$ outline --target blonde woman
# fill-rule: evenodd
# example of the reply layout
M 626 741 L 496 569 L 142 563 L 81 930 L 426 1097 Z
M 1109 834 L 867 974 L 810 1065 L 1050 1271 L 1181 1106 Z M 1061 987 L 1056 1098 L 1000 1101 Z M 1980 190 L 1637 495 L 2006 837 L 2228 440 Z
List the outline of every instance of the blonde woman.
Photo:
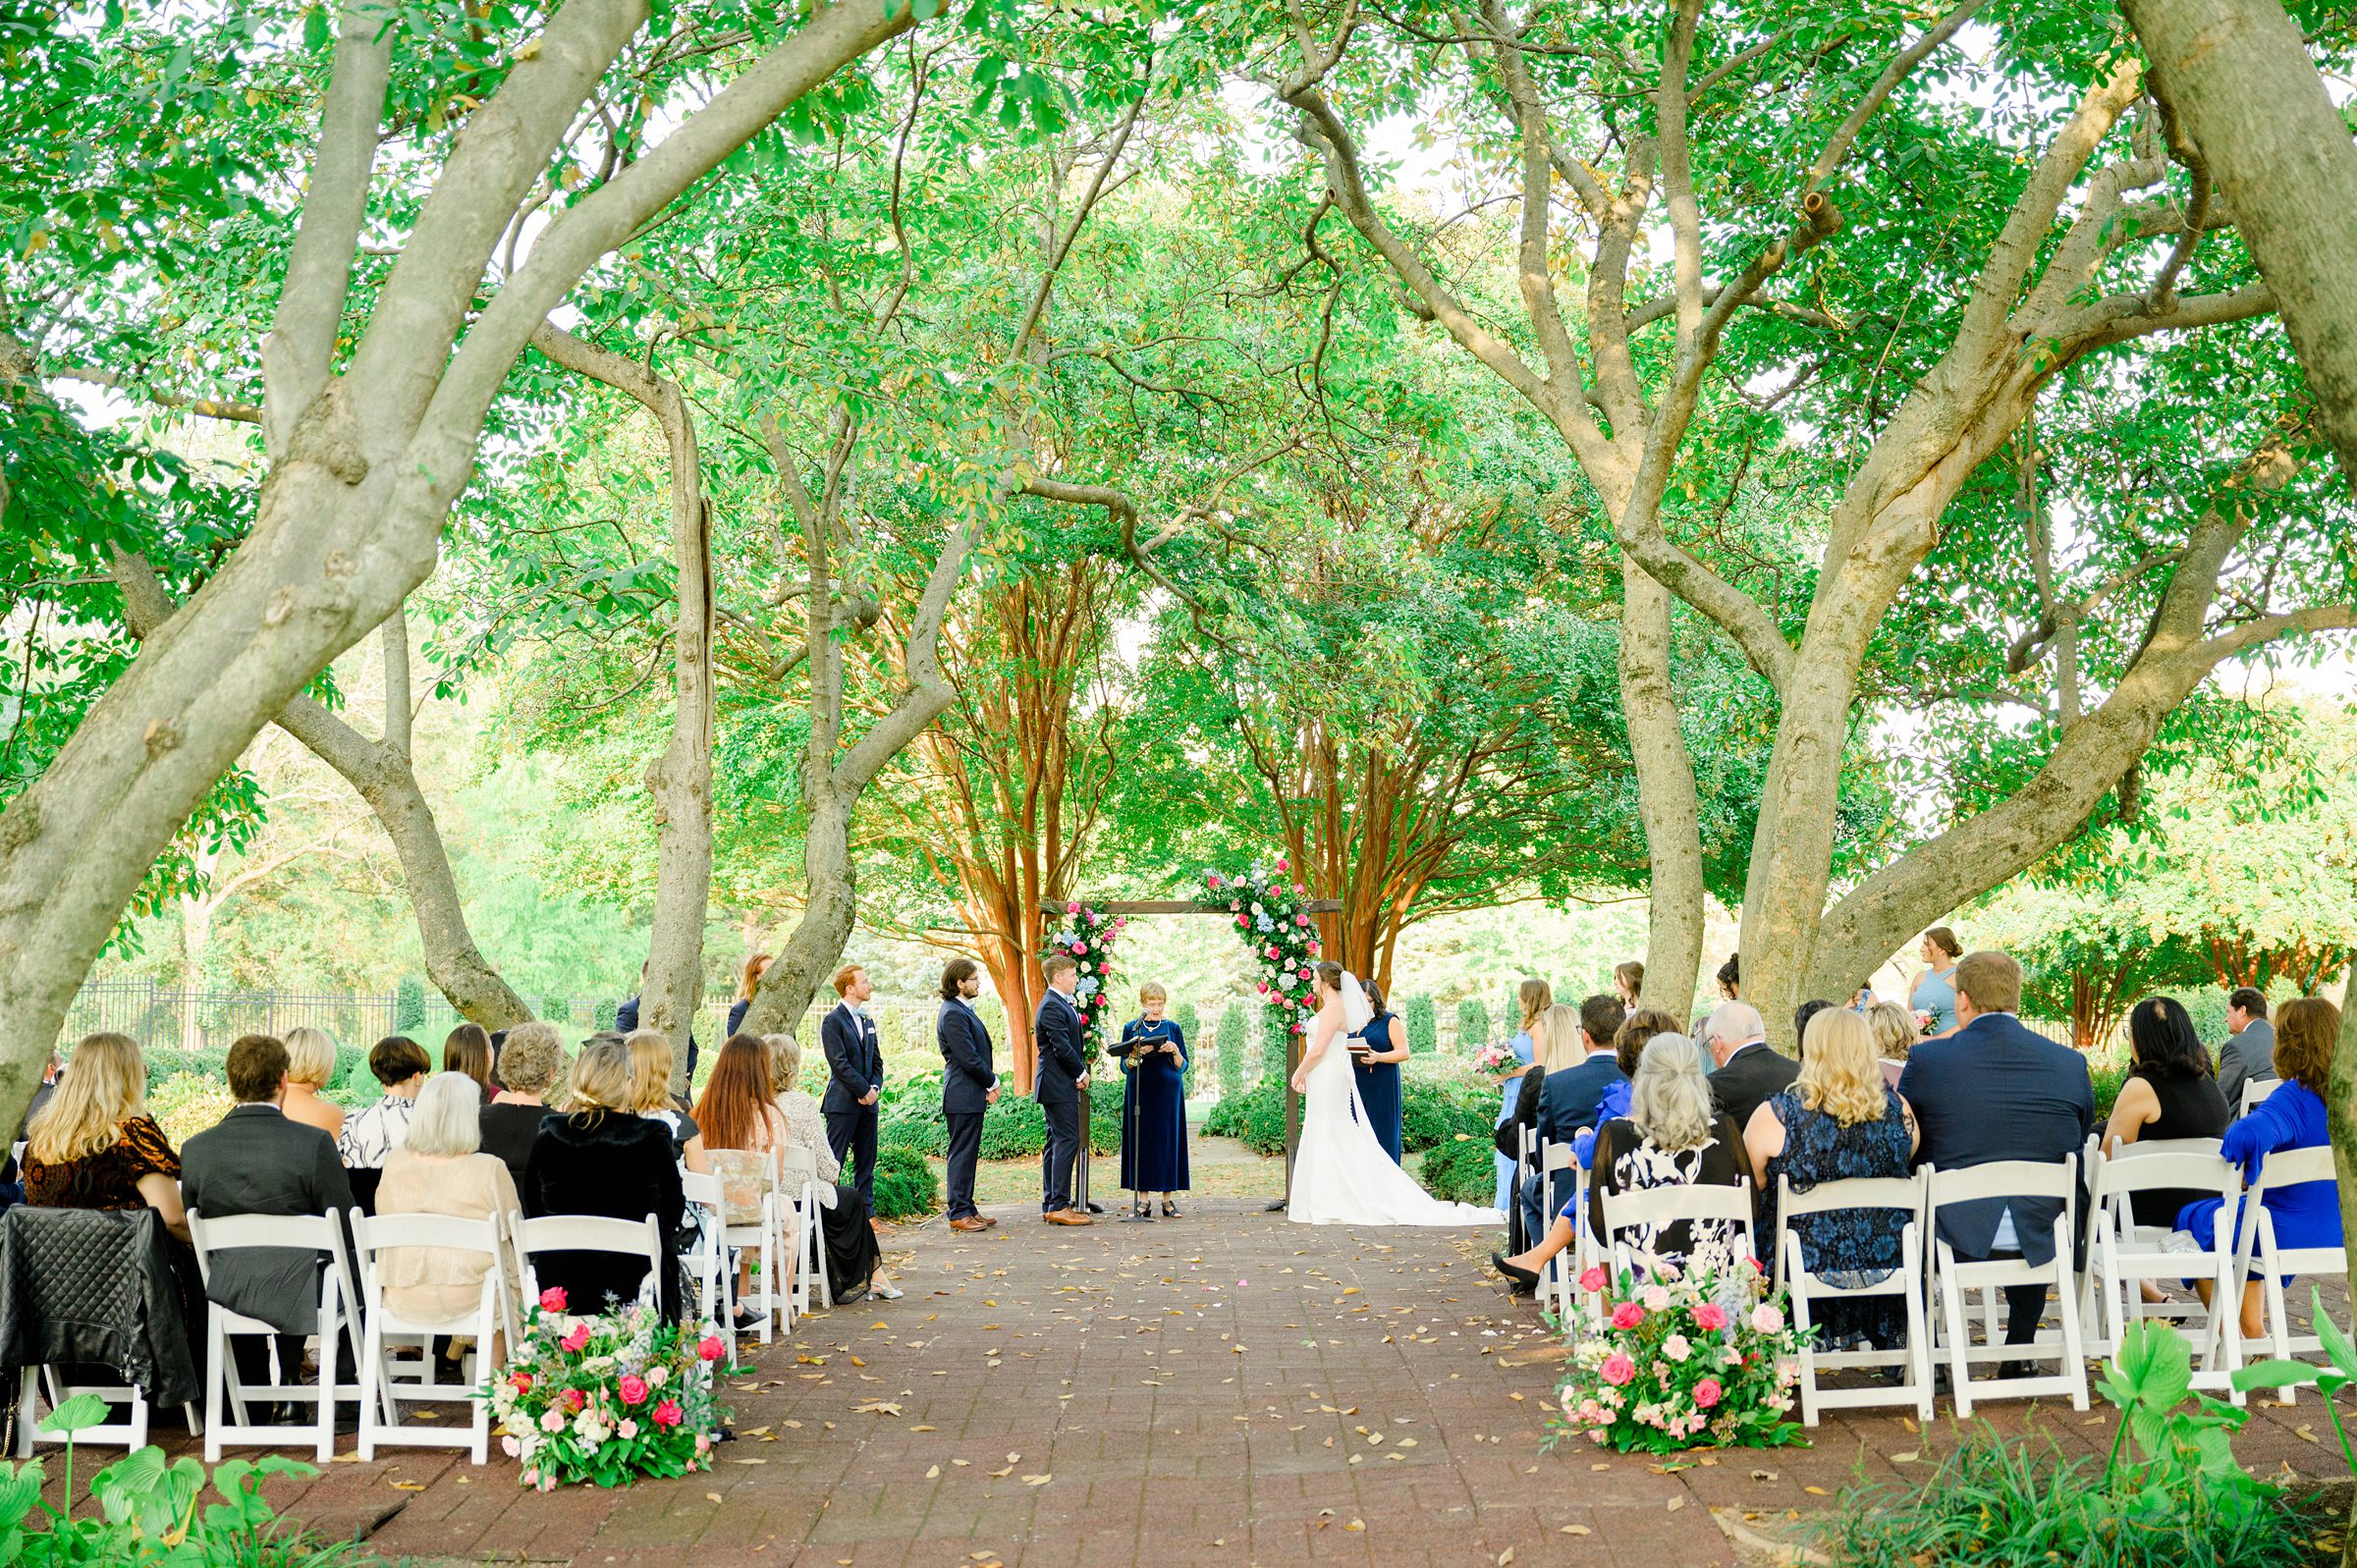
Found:
M 1786 1177 L 1795 1191 L 1806 1191 L 1821 1182 L 1856 1178 L 1905 1178 L 1919 1135 L 1910 1107 L 1883 1078 L 1872 1028 L 1865 1016 L 1838 1008 L 1819 1012 L 1808 1022 L 1799 1073 L 1794 1083 L 1760 1105 L 1745 1130 L 1745 1147 L 1761 1190 L 1762 1248 L 1776 1246 L 1778 1179 Z M 1841 1211 L 1801 1216 L 1793 1224 L 1807 1269 L 1839 1284 L 1871 1284 L 1900 1266 L 1904 1215 L 1895 1211 Z M 1829 1346 L 1839 1347 L 1861 1338 L 1886 1349 L 1902 1342 L 1904 1304 L 1892 1296 L 1825 1303 L 1816 1313 Z
M 461 1068 L 432 1075 L 418 1095 L 403 1147 L 388 1154 L 377 1197 L 378 1214 L 432 1214 L 473 1221 L 519 1210 L 519 1190 L 505 1162 L 480 1150 L 481 1087 L 475 1078 Z M 428 1247 L 388 1249 L 376 1263 L 387 1306 L 405 1317 L 439 1322 L 472 1312 L 491 1261 L 478 1253 Z M 509 1272 L 511 1294 L 521 1276 L 512 1264 Z
M 1534 977 L 1521 981 L 1516 994 L 1521 1016 L 1516 1032 L 1507 1043 L 1516 1057 L 1515 1064 L 1494 1078 L 1502 1093 L 1501 1108 L 1494 1124 L 1501 1128 L 1514 1116 L 1524 1074 L 1529 1071 L 1536 1055 L 1535 1026 L 1541 1014 L 1554 1003 L 1551 987 L 1545 980 Z M 1507 1211 L 1514 1188 L 1516 1162 L 1500 1153 L 1496 1158 L 1496 1189 L 1493 1207 Z
M 1920 1038 L 1912 1012 L 1894 1003 L 1877 1002 L 1859 1014 L 1867 1023 L 1884 1081 L 1894 1089 L 1913 1046 Z
M 333 1080 L 337 1066 L 337 1047 L 327 1032 L 311 1026 L 299 1026 L 288 1033 L 283 1041 L 288 1056 L 287 1084 L 283 1109 L 288 1119 L 320 1129 L 335 1139 L 341 1135 L 345 1113 L 343 1107 L 324 1098 L 324 1090 Z
M 1544 1083 L 1548 1075 L 1580 1065 L 1586 1055 L 1580 1012 L 1566 1004 L 1555 1003 L 1544 1009 L 1532 1025 L 1536 1055 L 1535 1065 L 1516 1082 L 1516 1099 L 1509 1116 L 1499 1124 L 1496 1139 L 1502 1154 L 1508 1147 L 1519 1149 L 1518 1129 L 1536 1127 Z
M 632 1065 L 630 1108 L 637 1114 L 662 1121 L 670 1132 L 676 1156 L 691 1173 L 708 1174 L 710 1167 L 700 1130 L 690 1113 L 670 1094 L 669 1081 L 673 1052 L 667 1037 L 654 1031 L 640 1030 L 628 1035 L 626 1043 Z
M 657 1280 L 664 1320 L 678 1322 L 683 1303 L 676 1262 L 685 1199 L 670 1130 L 660 1119 L 639 1115 L 632 1052 L 626 1041 L 593 1038 L 575 1060 L 569 1093 L 570 1112 L 545 1119 L 530 1154 L 521 1195 L 526 1216 L 586 1215 L 636 1220 L 651 1214 L 661 1236 L 663 1266 Z M 647 1270 L 616 1254 L 560 1253 L 541 1256 L 534 1265 L 542 1287 L 564 1286 L 570 1310 L 580 1315 L 604 1311 L 610 1302 L 635 1300 Z
M 118 1033 L 86 1036 L 76 1049 L 49 1101 L 28 1124 L 23 1173 L 27 1202 L 35 1206 L 116 1211 L 153 1208 L 174 1236 L 187 1241 L 188 1229 L 179 1183 L 181 1168 L 177 1154 L 145 1108 L 146 1070 L 137 1042 Z
M 787 1145 L 811 1153 L 820 1178 L 817 1189 L 827 1278 L 832 1299 L 839 1303 L 855 1300 L 870 1290 L 886 1300 L 902 1296 L 884 1271 L 869 1211 L 853 1185 L 840 1184 L 841 1162 L 828 1144 L 823 1113 L 818 1100 L 796 1087 L 801 1057 L 800 1047 L 790 1035 L 764 1036 L 770 1054 L 770 1074 L 778 1110 L 784 1119 Z

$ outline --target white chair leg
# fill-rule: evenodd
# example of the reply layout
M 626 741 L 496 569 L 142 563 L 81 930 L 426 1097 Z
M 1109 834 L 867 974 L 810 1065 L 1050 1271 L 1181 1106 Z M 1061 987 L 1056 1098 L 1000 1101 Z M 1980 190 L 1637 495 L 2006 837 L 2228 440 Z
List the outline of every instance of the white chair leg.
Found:
M 2070 1259 L 2069 1242 L 2066 1237 L 2061 1240 L 2062 1251 L 2057 1255 L 2060 1276 L 2056 1292 L 2062 1343 L 2063 1374 L 2070 1379 L 2072 1404 L 2075 1411 L 2084 1412 L 2090 1407 L 2086 1372 L 2086 1361 L 2076 1301 L 2067 1272 Z
M 222 1321 L 222 1308 L 216 1303 L 208 1303 L 206 1339 L 207 1365 L 204 1395 L 207 1429 L 204 1444 L 204 1458 L 207 1465 L 217 1465 L 221 1459 L 222 1446 L 221 1430 L 224 1401 L 224 1385 L 228 1378 L 229 1344 Z M 247 1425 L 244 1409 L 237 1411 L 238 1425 Z
M 360 1417 L 357 1434 L 357 1451 L 362 1462 L 372 1461 L 375 1453 L 375 1437 L 380 1415 L 385 1425 L 393 1424 L 394 1412 L 386 1382 L 383 1361 L 384 1347 L 381 1327 L 372 1315 L 363 1335 L 363 1351 L 360 1367 Z
M 38 1379 L 34 1367 L 26 1367 L 20 1374 L 17 1412 L 18 1416 L 15 1451 L 19 1461 L 32 1457 L 36 1426 Z
M 1964 1291 L 1954 1281 L 1952 1271 L 1953 1260 L 1944 1243 L 1942 1249 L 1944 1268 L 1941 1272 L 1940 1286 L 1949 1344 L 1953 1400 L 1957 1417 L 1966 1419 L 1971 1413 L 1969 1355 L 1970 1341 L 1963 1301 Z

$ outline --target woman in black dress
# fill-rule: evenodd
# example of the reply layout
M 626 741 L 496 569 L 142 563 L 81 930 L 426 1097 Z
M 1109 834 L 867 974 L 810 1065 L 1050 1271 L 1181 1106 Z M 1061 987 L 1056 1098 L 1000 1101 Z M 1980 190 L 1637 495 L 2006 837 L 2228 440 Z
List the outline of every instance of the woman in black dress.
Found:
M 1165 1016 L 1167 994 L 1160 984 L 1149 983 L 1140 989 L 1142 1015 L 1124 1025 L 1120 1040 L 1106 1052 L 1123 1065 L 1124 1076 L 1124 1129 L 1121 1185 L 1133 1193 L 1137 1216 L 1150 1218 L 1157 1194 L 1163 1217 L 1180 1217 L 1172 1196 L 1189 1188 L 1184 1095 L 1185 1040 L 1178 1024 Z
M 1380 991 L 1373 982 L 1366 982 L 1363 989 L 1375 1015 L 1349 1042 L 1358 1096 L 1379 1141 L 1396 1163 L 1402 1162 L 1402 1102 L 1399 1064 L 1410 1054 L 1403 1020 L 1388 1010 Z
M 568 1114 L 547 1116 L 534 1142 L 521 1194 L 526 1216 L 588 1215 L 634 1220 L 653 1215 L 660 1234 L 663 1265 L 657 1283 L 664 1321 L 678 1322 L 682 1311 L 677 1248 L 685 1202 L 670 1127 L 661 1120 L 633 1113 L 632 1053 L 625 1042 L 593 1038 L 574 1062 Z M 533 1262 L 541 1287 L 564 1286 L 571 1312 L 589 1315 L 637 1297 L 646 1267 L 617 1253 L 557 1252 L 540 1254 Z
M 2124 1145 L 2170 1140 L 2222 1138 L 2230 1113 L 2215 1076 L 2215 1067 L 2181 1003 L 2164 996 L 2141 1000 L 2129 1015 L 2130 1066 L 2104 1133 L 2105 1154 L 2116 1156 Z M 2129 1194 L 2134 1224 L 2169 1229 L 2183 1207 L 2213 1193 L 2182 1189 L 2159 1189 Z M 2168 1299 L 2155 1283 L 2145 1280 L 2141 1290 L 2147 1302 L 2158 1303 Z

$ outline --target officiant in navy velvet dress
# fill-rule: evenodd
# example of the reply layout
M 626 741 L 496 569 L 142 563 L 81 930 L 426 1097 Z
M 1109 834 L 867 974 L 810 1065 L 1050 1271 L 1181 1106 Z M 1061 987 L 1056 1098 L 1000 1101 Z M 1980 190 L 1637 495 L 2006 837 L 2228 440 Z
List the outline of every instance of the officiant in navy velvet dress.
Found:
M 1410 1054 L 1403 1020 L 1390 1010 L 1374 982 L 1363 982 L 1364 992 L 1375 1013 L 1366 1026 L 1348 1040 L 1358 1094 L 1379 1142 L 1397 1164 L 1402 1162 L 1402 1096 L 1399 1064 Z
M 1124 1096 L 1121 1185 L 1133 1193 L 1137 1214 L 1150 1218 L 1157 1194 L 1163 1217 L 1179 1217 L 1172 1194 L 1189 1189 L 1184 1095 L 1185 1039 L 1178 1023 L 1166 1017 L 1167 994 L 1159 984 L 1148 984 L 1140 990 L 1142 1015 L 1125 1024 L 1119 1041 L 1106 1052 L 1124 1066 Z

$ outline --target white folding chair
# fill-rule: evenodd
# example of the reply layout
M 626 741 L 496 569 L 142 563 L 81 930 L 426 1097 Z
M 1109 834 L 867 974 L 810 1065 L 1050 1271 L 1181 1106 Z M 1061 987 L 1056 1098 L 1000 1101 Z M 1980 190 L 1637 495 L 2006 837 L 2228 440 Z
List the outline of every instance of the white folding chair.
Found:
M 2088 1391 L 2080 1327 L 2073 1240 L 2077 1208 L 2079 1157 L 2074 1154 L 2057 1162 L 2007 1160 L 1956 1170 L 1923 1167 L 1928 1182 L 1927 1218 L 1935 1243 L 1934 1290 L 1943 1309 L 1939 1328 L 1948 1354 L 1957 1415 L 1969 1417 L 1975 1395 L 1969 1370 L 1974 1363 L 2025 1362 L 2059 1357 L 2057 1375 L 1999 1379 L 1979 1386 L 1980 1398 L 2068 1394 L 2076 1411 L 2088 1409 Z M 1950 1244 L 1938 1238 L 1939 1216 L 1944 1207 L 1991 1199 L 2056 1199 L 2061 1204 L 2053 1225 L 2056 1252 L 2046 1265 L 2033 1265 L 2021 1256 L 1976 1261 L 1957 1260 Z M 2059 1337 L 2038 1336 L 2022 1344 L 2003 1343 L 1999 1293 L 2007 1286 L 2051 1286 L 2058 1306 Z M 1980 1291 L 1983 1343 L 1973 1344 L 1968 1325 L 1967 1292 Z
M 780 1235 L 792 1237 L 792 1248 L 782 1250 L 793 1277 L 788 1303 L 795 1318 L 809 1314 L 814 1294 L 820 1306 L 831 1311 L 834 1305 L 825 1264 L 823 1231 L 818 1195 L 819 1176 L 815 1152 L 788 1145 L 781 1149 Z
M 360 1363 L 358 1452 L 363 1462 L 373 1458 L 377 1445 L 466 1446 L 475 1465 L 487 1463 L 491 1417 L 489 1399 L 476 1395 L 503 1332 L 515 1344 L 505 1219 L 470 1220 L 437 1214 L 388 1214 L 370 1217 L 353 1211 L 353 1230 L 360 1267 L 364 1325 Z M 450 1318 L 429 1320 L 397 1312 L 386 1305 L 381 1272 L 386 1251 L 410 1247 L 481 1254 L 488 1262 L 474 1307 Z M 474 1344 L 462 1367 L 462 1385 L 435 1384 L 433 1339 L 438 1335 L 471 1335 Z M 463 1400 L 472 1405 L 471 1419 L 466 1428 L 430 1427 L 403 1422 L 402 1405 L 454 1403 Z
M 1779 1174 L 1778 1278 L 1788 1291 L 1794 1327 L 1803 1335 L 1798 1391 L 1804 1426 L 1816 1427 L 1821 1409 L 1913 1404 L 1919 1423 L 1932 1420 L 1933 1390 L 1931 1340 L 1921 1293 L 1923 1217 L 1927 1184 L 1920 1175 L 1903 1178 L 1855 1178 L 1818 1183 L 1807 1192 L 1793 1192 L 1786 1176 Z M 1834 1284 L 1807 1267 L 1801 1238 L 1793 1223 L 1796 1217 L 1845 1211 L 1885 1211 L 1904 1214 L 1897 1267 L 1880 1280 L 1849 1286 Z M 1905 1345 L 1858 1350 L 1817 1350 L 1811 1330 L 1815 1308 L 1826 1303 L 1899 1297 L 1904 1304 Z M 1901 1368 L 1903 1380 L 1895 1384 L 1872 1381 L 1863 1386 L 1824 1389 L 1817 1382 L 1820 1372 Z
M 2241 1184 L 2239 1172 L 2219 1155 L 2219 1139 L 2124 1144 L 2094 1166 L 2089 1207 L 2091 1225 L 2088 1264 L 2081 1292 L 2080 1311 L 2086 1353 L 2104 1359 L 2115 1354 L 2129 1324 L 2146 1319 L 2203 1325 L 2203 1364 L 2195 1379 L 2197 1386 L 2224 1388 L 2238 1404 L 2245 1397 L 2231 1387 L 2230 1375 L 2240 1364 L 2238 1338 L 2220 1339 L 2215 1321 L 2219 1303 L 2230 1294 L 2232 1216 Z M 2174 1225 L 2139 1225 L 2134 1218 L 2134 1198 L 2139 1192 L 2190 1190 L 2222 1199 L 2213 1234 L 2186 1250 L 2169 1250 Z M 2140 1288 L 2147 1281 L 2204 1280 L 2211 1286 L 2212 1302 L 2145 1303 Z
M 1550 1260 L 1540 1283 L 1539 1296 L 1568 1329 L 1577 1298 L 1576 1278 L 1589 1256 L 1584 1219 L 1584 1173 L 1578 1165 L 1574 1145 L 1540 1138 L 1535 1140 L 1535 1168 L 1540 1191 L 1539 1216 L 1542 1228 L 1530 1239 L 1533 1246 L 1544 1238 L 1557 1211 L 1554 1197 L 1558 1173 L 1569 1172 L 1572 1190 L 1569 1200 L 1580 1222 L 1575 1223 L 1573 1246 Z M 1519 1183 L 1513 1199 L 1520 1203 Z
M 660 1227 L 651 1214 L 636 1221 L 598 1216 L 567 1215 L 516 1219 L 511 1222 L 517 1251 L 523 1271 L 525 1296 L 536 1299 L 542 1292 L 534 1263 L 539 1255 L 562 1252 L 602 1252 L 645 1260 L 647 1268 L 639 1288 L 639 1302 L 660 1307 L 663 1260 Z M 576 1316 L 592 1315 L 602 1304 L 573 1303 Z
M 1722 1221 L 1740 1231 L 1742 1251 L 1736 1256 L 1757 1257 L 1751 1190 L 1748 1180 L 1730 1186 L 1719 1184 L 1666 1185 L 1601 1196 L 1605 1239 L 1610 1245 L 1611 1269 L 1616 1280 L 1623 1271 L 1635 1271 L 1636 1264 L 1622 1231 L 1639 1226 L 1657 1228 L 1675 1221 Z
M 142 1391 L 135 1386 L 65 1383 L 57 1366 L 26 1367 L 20 1372 L 16 1456 L 20 1459 L 31 1458 L 36 1442 L 112 1446 L 119 1444 L 134 1452 L 147 1444 L 151 1408 Z M 81 1394 L 91 1394 L 114 1406 L 127 1406 L 123 1420 L 96 1422 L 68 1431 L 44 1432 L 38 1430 L 39 1403 L 43 1400 L 52 1411 Z M 190 1433 L 200 1436 L 205 1428 L 196 1403 L 183 1406 Z
M 338 1218 L 324 1216 L 236 1216 L 213 1218 L 192 1209 L 187 1216 L 201 1276 L 209 1283 L 219 1254 L 247 1249 L 302 1250 L 325 1256 L 328 1266 L 321 1271 L 315 1322 L 319 1373 L 317 1384 L 301 1383 L 298 1369 L 277 1365 L 278 1327 L 208 1299 L 206 1307 L 205 1462 L 218 1463 L 224 1445 L 282 1447 L 290 1429 L 250 1423 L 247 1403 L 256 1400 L 312 1404 L 316 1458 L 324 1465 L 333 1457 L 338 1400 L 361 1398 L 359 1384 L 339 1384 L 336 1377 L 342 1349 L 349 1343 L 358 1365 L 360 1326 L 350 1260 Z M 247 1383 L 239 1371 L 231 1340 L 234 1335 L 262 1335 L 276 1370 L 276 1378 L 259 1384 Z
M 2251 1109 L 2274 1094 L 2280 1087 L 2283 1080 L 2274 1077 L 2247 1080 L 2242 1089 L 2237 1115 L 2247 1115 Z
M 693 1313 L 714 1331 L 728 1335 L 733 1363 L 737 1357 L 733 1327 L 734 1271 L 728 1267 L 728 1249 L 722 1237 L 725 1218 L 725 1204 L 718 1174 L 698 1173 L 683 1169 L 681 1173 L 685 1203 L 702 1221 L 694 1227 L 697 1243 L 681 1255 L 681 1265 L 689 1271 L 697 1293 Z
M 734 1316 L 739 1305 L 757 1309 L 759 1316 L 755 1331 L 759 1343 L 772 1342 L 774 1322 L 780 1318 L 791 1331 L 794 1314 L 792 1302 L 779 1277 L 791 1256 L 784 1247 L 779 1151 L 773 1150 L 764 1155 L 741 1151 L 712 1152 L 747 1165 L 757 1164 L 759 1199 L 755 1217 L 750 1222 L 727 1222 L 725 1198 L 722 1205 L 720 1237 L 724 1271 L 730 1275 L 732 1346 L 735 1342 Z M 740 1296 L 735 1290 L 735 1270 L 730 1260 L 744 1252 L 752 1255 L 748 1284 Z
M 2239 1336 L 2241 1296 L 2249 1281 L 2261 1282 L 2266 1332 L 2275 1358 L 2285 1359 L 2315 1354 L 2324 1348 L 2318 1333 L 2293 1334 L 2284 1285 L 2285 1275 L 2321 1275 L 2337 1282 L 2347 1279 L 2346 1246 L 2286 1248 L 2277 1245 L 2272 1217 L 2263 1202 L 2269 1190 L 2336 1180 L 2332 1152 L 2328 1146 L 2270 1152 L 2244 1201 L 2235 1242 L 2229 1294 L 2216 1320 L 2220 1334 Z M 2295 1388 L 2286 1384 L 2277 1395 L 2282 1404 L 2295 1403 Z

